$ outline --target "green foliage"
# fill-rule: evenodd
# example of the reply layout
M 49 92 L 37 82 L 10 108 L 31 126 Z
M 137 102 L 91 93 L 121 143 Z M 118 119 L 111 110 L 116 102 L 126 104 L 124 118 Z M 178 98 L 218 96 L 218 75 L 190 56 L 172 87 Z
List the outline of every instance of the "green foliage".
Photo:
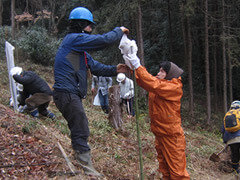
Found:
M 55 39 L 54 37 L 50 37 L 46 29 L 36 26 L 30 29 L 22 29 L 18 36 L 19 36 L 17 43 L 18 48 L 28 55 L 33 62 L 36 63 L 44 65 L 51 65 L 53 64 L 57 49 L 58 48 L 60 44 L 60 40 Z
M 11 27 L 7 26 L 0 26 L 0 56 L 6 55 L 5 54 L 5 42 L 7 41 L 11 42 Z

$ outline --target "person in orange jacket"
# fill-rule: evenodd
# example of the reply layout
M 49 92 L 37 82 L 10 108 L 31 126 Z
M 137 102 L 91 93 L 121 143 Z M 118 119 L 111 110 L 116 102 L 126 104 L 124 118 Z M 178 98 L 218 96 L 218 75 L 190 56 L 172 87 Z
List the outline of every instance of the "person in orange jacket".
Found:
M 155 76 L 151 75 L 146 69 L 146 68 L 140 65 L 140 59 L 135 55 L 131 54 L 129 55 L 123 55 L 126 64 L 130 64 L 129 67 L 135 69 L 135 73 L 137 84 L 147 91 L 149 92 L 149 113 L 151 121 L 151 129 L 155 137 L 155 146 L 157 153 L 157 157 L 159 164 L 159 171 L 163 174 L 163 179 L 180 180 L 189 180 L 190 177 L 186 169 L 186 157 L 185 153 L 186 143 L 185 139 L 184 132 L 181 126 L 181 116 L 180 112 L 181 104 L 181 99 L 183 94 L 181 76 L 184 71 L 172 62 L 168 61 L 160 62 L 160 68 L 159 73 Z

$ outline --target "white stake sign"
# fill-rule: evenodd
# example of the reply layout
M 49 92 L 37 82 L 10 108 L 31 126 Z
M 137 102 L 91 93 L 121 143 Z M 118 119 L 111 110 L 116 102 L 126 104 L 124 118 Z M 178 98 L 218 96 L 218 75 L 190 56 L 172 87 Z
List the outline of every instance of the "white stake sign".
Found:
M 13 78 L 11 77 L 10 72 L 11 68 L 15 67 L 14 60 L 14 51 L 15 47 L 10 44 L 10 43 L 6 41 L 5 44 L 5 50 L 6 54 L 7 62 L 8 69 L 9 81 L 11 96 L 12 97 L 14 110 L 17 111 L 18 109 L 17 93 L 16 84 Z

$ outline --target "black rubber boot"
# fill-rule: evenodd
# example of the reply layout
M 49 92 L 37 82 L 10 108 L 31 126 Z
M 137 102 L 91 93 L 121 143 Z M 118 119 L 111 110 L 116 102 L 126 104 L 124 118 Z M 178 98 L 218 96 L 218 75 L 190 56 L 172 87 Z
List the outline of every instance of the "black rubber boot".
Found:
M 239 168 L 239 164 L 237 163 L 232 163 L 232 167 L 236 173 L 239 173 L 239 169 L 237 168 Z

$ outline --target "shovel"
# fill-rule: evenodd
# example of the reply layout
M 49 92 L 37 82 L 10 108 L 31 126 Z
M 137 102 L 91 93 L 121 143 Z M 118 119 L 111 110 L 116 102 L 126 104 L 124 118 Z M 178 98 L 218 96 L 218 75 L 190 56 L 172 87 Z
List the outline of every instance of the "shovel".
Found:
M 217 154 L 215 153 L 212 154 L 209 159 L 214 162 L 219 162 L 221 160 L 219 156 L 219 155 L 225 151 L 227 149 L 228 145 L 224 145 L 226 146 L 219 152 Z

